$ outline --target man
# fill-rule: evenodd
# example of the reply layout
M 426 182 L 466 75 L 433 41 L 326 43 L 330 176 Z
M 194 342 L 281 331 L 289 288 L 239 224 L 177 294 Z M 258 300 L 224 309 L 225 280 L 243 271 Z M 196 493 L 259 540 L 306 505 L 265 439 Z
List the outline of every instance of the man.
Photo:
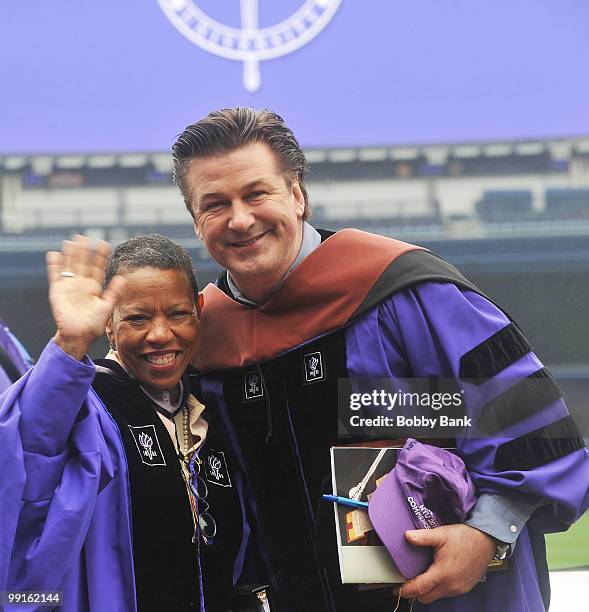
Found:
M 588 505 L 589 456 L 556 387 L 515 324 L 452 267 L 421 248 L 353 230 L 330 233 L 308 225 L 309 205 L 304 179 L 308 166 L 296 139 L 280 117 L 271 112 L 237 108 L 214 112 L 185 130 L 173 147 L 175 177 L 197 231 L 212 257 L 225 268 L 215 286 L 207 286 L 196 365 L 202 372 L 202 400 L 218 410 L 238 455 L 249 475 L 247 498 L 256 528 L 252 543 L 261 549 L 281 611 L 391 610 L 392 596 L 386 589 L 363 591 L 339 584 L 332 511 L 319 497 L 329 486 L 329 446 L 337 442 L 337 380 L 349 377 L 391 378 L 430 377 L 478 380 L 479 384 L 467 399 L 469 414 L 476 422 L 483 410 L 497 418 L 501 430 L 492 438 L 457 438 L 456 445 L 476 485 L 480 496 L 467 524 L 406 533 L 410 544 L 433 547 L 436 555 L 430 569 L 403 587 L 403 597 L 417 597 L 433 611 L 503 610 L 507 612 L 538 611 L 548 606 L 549 588 L 542 532 L 566 529 Z M 547 397 L 530 399 L 525 410 L 513 410 L 526 394 L 525 381 L 542 377 L 550 391 Z M 512 553 L 509 569 L 484 576 L 490 559 Z M 498 397 L 483 380 L 501 377 L 511 381 Z

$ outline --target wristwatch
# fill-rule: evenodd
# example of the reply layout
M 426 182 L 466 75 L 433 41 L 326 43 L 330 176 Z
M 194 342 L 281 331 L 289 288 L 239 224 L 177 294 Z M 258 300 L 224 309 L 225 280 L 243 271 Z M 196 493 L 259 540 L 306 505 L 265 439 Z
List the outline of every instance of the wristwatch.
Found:
M 497 545 L 495 553 L 492 559 L 494 561 L 502 561 L 506 559 L 511 545 L 500 541 L 497 541 Z

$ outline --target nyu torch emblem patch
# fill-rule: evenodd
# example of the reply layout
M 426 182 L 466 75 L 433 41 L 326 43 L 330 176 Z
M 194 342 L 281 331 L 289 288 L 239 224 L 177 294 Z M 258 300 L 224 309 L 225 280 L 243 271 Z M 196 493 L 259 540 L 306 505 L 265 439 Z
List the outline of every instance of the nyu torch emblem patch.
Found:
M 165 466 L 166 464 L 156 433 L 154 425 L 146 425 L 142 426 L 128 426 L 138 449 L 142 462 L 147 465 L 153 466 L 160 465 Z
M 232 486 L 224 454 L 222 451 L 217 451 L 210 449 L 205 462 L 205 466 L 206 480 L 210 483 L 225 487 L 230 487 Z
M 308 384 L 320 381 L 325 379 L 324 372 L 322 354 L 318 351 L 316 352 L 304 355 L 304 365 L 305 383 Z
M 259 399 L 264 397 L 264 390 L 262 381 L 260 375 L 257 371 L 251 371 L 244 374 L 244 400 L 250 400 Z

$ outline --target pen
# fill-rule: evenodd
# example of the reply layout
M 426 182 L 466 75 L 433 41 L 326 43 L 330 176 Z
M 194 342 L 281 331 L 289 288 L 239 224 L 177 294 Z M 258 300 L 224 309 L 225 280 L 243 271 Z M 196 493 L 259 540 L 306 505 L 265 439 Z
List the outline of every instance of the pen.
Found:
M 339 504 L 362 509 L 368 509 L 368 502 L 363 502 L 347 498 L 334 495 L 329 495 L 325 494 L 322 496 L 324 500 L 332 502 Z

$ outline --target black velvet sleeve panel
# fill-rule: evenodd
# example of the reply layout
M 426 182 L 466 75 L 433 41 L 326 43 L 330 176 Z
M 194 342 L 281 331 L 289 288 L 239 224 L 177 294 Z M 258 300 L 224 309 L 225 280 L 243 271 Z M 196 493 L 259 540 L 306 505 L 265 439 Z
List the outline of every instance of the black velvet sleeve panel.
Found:
M 531 351 L 532 347 L 515 323 L 511 323 L 463 355 L 460 361 L 460 371 L 459 375 L 461 379 L 468 379 L 475 384 L 480 384 L 491 378 Z
M 514 470 L 521 471 L 528 471 L 539 467 L 582 448 L 586 445 L 572 417 L 570 415 L 546 426 L 503 444 L 497 450 L 495 461 L 495 469 L 499 472 Z
M 496 433 L 502 431 L 532 415 L 546 406 L 562 397 L 562 392 L 548 371 L 542 368 L 513 385 L 503 393 L 486 404 L 483 408 L 476 426 L 482 431 L 488 434 Z

